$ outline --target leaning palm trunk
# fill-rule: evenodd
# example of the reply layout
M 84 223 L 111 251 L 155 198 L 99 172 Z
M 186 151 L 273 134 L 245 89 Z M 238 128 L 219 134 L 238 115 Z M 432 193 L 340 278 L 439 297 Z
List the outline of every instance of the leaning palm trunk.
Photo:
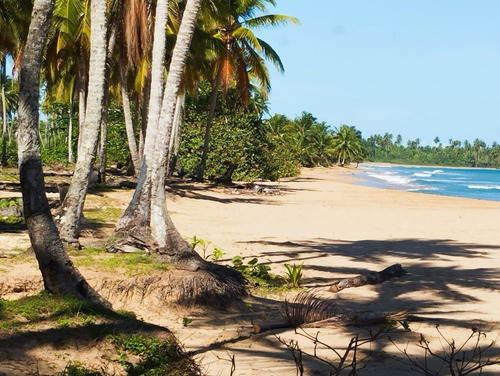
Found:
M 63 203 L 63 209 L 64 213 L 61 222 L 60 232 L 62 240 L 71 244 L 78 244 L 79 225 L 88 186 L 88 179 L 96 154 L 99 131 L 103 114 L 102 110 L 104 98 L 106 55 L 107 48 L 106 37 L 106 0 L 94 0 L 91 4 L 92 21 L 91 26 L 91 48 L 89 69 L 92 73 L 89 78 L 89 89 L 86 107 L 85 119 L 80 130 L 80 145 L 75 169 L 68 192 Z
M 129 234 L 135 234 L 143 237 L 145 233 L 153 238 L 160 253 L 168 254 L 171 259 L 187 259 L 186 255 L 193 256 L 193 259 L 197 259 L 194 252 L 187 244 L 175 228 L 168 214 L 165 201 L 165 169 L 169 146 L 175 114 L 176 102 L 180 88 L 183 71 L 192 36 L 194 31 L 195 23 L 201 0 L 189 0 L 185 9 L 173 54 L 169 72 L 162 99 L 161 112 L 156 115 L 155 110 L 150 108 L 150 112 L 145 147 L 145 151 L 137 186 L 134 196 L 124 215 L 117 225 L 116 231 L 118 235 Z M 152 93 L 150 103 L 154 103 L 153 96 L 159 95 L 160 89 L 154 90 L 155 78 L 152 71 Z M 157 39 L 152 51 L 163 50 L 165 48 L 157 45 Z M 187 267 L 197 269 L 196 264 Z M 155 36 L 158 25 L 155 23 Z M 154 147 L 148 147 L 155 141 Z M 157 7 L 162 7 L 160 2 Z
M 145 238 L 150 237 L 150 207 L 151 189 L 150 168 L 157 139 L 158 139 L 158 126 L 163 89 L 162 85 L 163 79 L 163 64 L 165 56 L 166 37 L 165 30 L 167 24 L 168 14 L 168 1 L 157 3 L 154 30 L 154 41 L 152 55 L 152 65 L 149 98 L 149 104 L 147 118 L 147 130 L 143 150 L 144 150 L 141 167 L 139 173 L 137 186 L 132 199 L 122 217 L 116 225 L 115 231 L 119 236 L 124 235 L 133 235 Z
M 50 17 L 53 7 L 53 0 L 35 0 L 28 37 L 21 64 L 18 116 L 19 121 L 18 146 L 19 168 L 25 218 L 31 243 L 39 264 L 46 290 L 56 294 L 68 294 L 87 299 L 101 304 L 108 305 L 87 283 L 69 259 L 65 252 L 56 227 L 51 215 L 45 191 L 41 161 L 38 132 L 39 126 L 39 84 L 42 55 L 50 23 Z
M 165 168 L 179 90 L 185 62 L 194 30 L 197 14 L 202 0 L 188 0 L 185 9 L 173 53 L 170 68 L 165 87 L 159 122 L 162 126 L 153 131 L 148 123 L 147 138 L 154 137 L 157 142 L 152 154 L 146 148 L 136 190 L 133 199 L 116 228 L 115 232 L 120 237 L 136 234 L 140 237 L 149 234 L 151 240 L 156 243 L 156 252 L 160 258 L 165 258 L 178 268 L 197 273 L 185 274 L 183 280 L 178 282 L 187 288 L 185 301 L 198 302 L 209 301 L 213 304 L 218 298 L 220 303 L 227 303 L 245 293 L 244 287 L 244 280 L 240 273 L 232 269 L 205 261 L 189 246 L 174 226 L 167 210 L 165 199 Z

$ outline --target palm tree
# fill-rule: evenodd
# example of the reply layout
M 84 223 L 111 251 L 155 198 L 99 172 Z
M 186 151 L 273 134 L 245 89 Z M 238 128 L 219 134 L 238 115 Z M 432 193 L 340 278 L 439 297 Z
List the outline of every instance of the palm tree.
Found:
M 61 220 L 60 234 L 64 241 L 71 244 L 78 244 L 79 224 L 88 185 L 88 180 L 97 150 L 97 142 L 103 114 L 103 107 L 105 96 L 106 68 L 107 54 L 107 20 L 106 16 L 107 6 L 106 0 L 93 0 L 91 4 L 91 14 L 92 18 L 91 29 L 91 51 L 89 69 L 92 73 L 89 78 L 89 90 L 85 113 L 85 119 L 81 127 L 80 146 L 78 152 L 78 157 L 71 183 L 63 203 L 65 213 Z
M 307 131 L 306 137 L 305 158 L 307 158 L 308 165 L 313 166 L 323 166 L 325 167 L 331 165 L 336 151 L 333 137 L 331 133 L 329 132 L 328 127 L 325 123 L 316 123 Z
M 361 132 L 355 129 L 354 125 L 352 126 L 343 125 L 335 132 L 333 140 L 334 144 L 334 149 L 338 156 L 338 165 L 344 166 L 347 161 L 352 160 L 356 160 L 359 155 L 363 153 L 363 145 L 362 141 Z
M 212 92 L 206 121 L 203 152 L 199 166 L 196 172 L 197 180 L 203 180 L 210 140 L 210 131 L 215 110 L 218 92 L 221 87 L 224 94 L 228 92 L 230 86 L 234 83 L 241 96 L 243 103 L 248 104 L 252 87 L 252 82 L 256 82 L 261 93 L 265 95 L 271 88 L 269 73 L 265 64 L 266 60 L 274 64 L 278 71 L 284 72 L 284 67 L 282 61 L 272 47 L 253 33 L 252 29 L 267 26 L 277 26 L 291 23 L 298 24 L 298 19 L 284 15 L 272 15 L 266 14 L 255 17 L 256 12 L 266 12 L 265 2 L 275 6 L 275 0 L 252 0 L 241 2 L 226 0 L 222 2 L 226 7 L 213 19 L 206 19 L 201 28 L 211 34 L 216 41 L 214 55 L 212 59 L 210 80 L 212 87 Z
M 21 54 L 25 41 L 27 35 L 32 7 L 32 1 L 28 0 L 5 0 L 0 3 L 0 85 L 1 89 L 2 119 L 2 156 L 1 161 L 4 166 L 7 161 L 6 149 L 8 122 L 7 113 L 7 101 L 5 89 L 6 83 L 6 65 L 8 55 L 12 56 L 15 61 L 15 65 L 18 69 Z
M 38 135 L 39 117 L 39 87 L 42 56 L 48 33 L 53 5 L 52 0 L 35 0 L 34 5 L 33 17 L 31 22 L 21 65 L 18 113 L 19 126 L 18 130 L 19 164 L 20 178 L 25 219 L 31 243 L 41 269 L 45 289 L 56 294 L 72 295 L 109 306 L 88 284 L 69 259 L 66 253 L 51 215 L 45 191 L 41 161 Z

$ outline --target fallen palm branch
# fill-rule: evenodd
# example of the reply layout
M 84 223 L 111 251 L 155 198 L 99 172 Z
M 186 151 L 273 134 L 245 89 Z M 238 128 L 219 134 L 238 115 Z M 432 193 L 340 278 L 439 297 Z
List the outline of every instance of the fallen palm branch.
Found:
M 271 330 L 294 328 L 320 328 L 336 326 L 354 326 L 385 325 L 390 326 L 395 323 L 399 322 L 406 326 L 405 322 L 408 318 L 408 311 L 402 311 L 390 314 L 362 313 L 351 315 L 341 312 L 335 305 L 334 300 L 321 298 L 313 291 L 303 291 L 296 296 L 292 301 L 285 300 L 281 313 L 284 319 L 282 322 L 260 324 L 252 323 L 255 332 L 259 333 Z
M 395 264 L 379 272 L 371 271 L 358 275 L 358 276 L 336 280 L 329 289 L 330 292 L 337 292 L 350 287 L 357 287 L 369 284 L 379 284 L 388 280 L 401 277 L 407 274 L 406 270 L 402 268 L 401 264 Z

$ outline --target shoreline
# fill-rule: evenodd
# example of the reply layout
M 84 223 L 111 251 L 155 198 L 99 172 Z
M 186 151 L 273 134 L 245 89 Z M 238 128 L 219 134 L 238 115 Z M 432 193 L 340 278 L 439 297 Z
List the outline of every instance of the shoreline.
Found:
M 474 179 L 478 179 L 480 175 L 471 175 L 475 172 L 483 171 L 488 172 L 497 171 L 493 169 L 477 168 L 460 168 L 440 166 L 422 166 L 367 163 L 359 166 L 364 169 L 358 174 L 363 181 L 361 185 L 379 188 L 383 188 L 448 197 L 457 197 L 487 201 L 500 202 L 500 181 L 493 181 L 491 176 L 489 176 L 490 181 L 474 181 Z M 455 180 L 444 176 L 457 175 L 453 170 L 471 171 L 470 175 L 466 173 L 463 174 L 461 180 Z M 420 169 L 419 174 L 407 173 L 413 169 Z M 390 177 L 399 178 L 395 181 L 391 181 Z M 474 190 L 471 188 L 478 185 L 481 187 Z M 434 171 L 424 171 L 428 169 L 434 169 Z M 392 172 L 392 167 L 398 170 Z M 461 185 L 467 183 L 467 187 Z M 497 178 L 495 174 L 495 179 L 500 177 L 500 173 Z M 481 186 L 485 184 L 489 187 Z

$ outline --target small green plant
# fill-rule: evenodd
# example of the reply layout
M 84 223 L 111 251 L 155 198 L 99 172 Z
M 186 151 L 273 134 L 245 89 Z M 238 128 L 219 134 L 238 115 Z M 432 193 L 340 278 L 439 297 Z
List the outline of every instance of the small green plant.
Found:
M 8 215 L 10 216 L 6 216 L 0 217 L 0 222 L 5 225 L 23 225 L 25 222 L 23 217 L 19 217 L 14 215 Z
M 197 246 L 201 246 L 202 250 L 202 256 L 205 260 L 207 258 L 206 255 L 206 253 L 211 242 L 205 240 L 201 238 L 199 238 L 195 235 L 194 235 L 191 242 L 189 244 L 192 249 L 195 250 Z
M 192 323 L 193 320 L 191 318 L 187 317 L 183 317 L 182 319 L 182 323 L 184 327 L 185 327 Z
M 23 203 L 22 198 L 13 199 L 3 198 L 4 199 L 0 199 L 0 209 L 3 209 L 14 206 L 18 206 L 22 207 L 23 205 Z
M 286 277 L 290 287 L 294 288 L 298 288 L 299 287 L 302 276 L 302 271 L 303 263 L 302 263 L 298 265 L 294 264 L 293 265 L 287 264 L 285 264 L 286 270 L 287 268 L 287 273 Z
M 253 258 L 245 264 L 243 257 L 239 256 L 234 256 L 231 261 L 234 268 L 242 273 L 245 277 L 250 278 L 261 278 L 265 279 L 270 277 L 269 273 L 270 267 L 267 265 L 259 264 L 257 258 Z
M 214 250 L 211 254 L 207 254 L 211 244 L 213 244 L 209 241 L 205 241 L 205 240 L 194 235 L 191 239 L 190 243 L 189 244 L 190 246 L 194 251 L 199 245 L 201 248 L 202 257 L 206 260 L 210 258 L 212 258 L 214 262 L 218 262 L 218 261 L 224 254 L 224 252 L 220 249 L 214 246 Z
M 213 261 L 216 263 L 218 262 L 220 258 L 224 255 L 224 252 L 220 249 L 216 247 L 215 246 L 213 253 L 208 257 L 212 257 Z

